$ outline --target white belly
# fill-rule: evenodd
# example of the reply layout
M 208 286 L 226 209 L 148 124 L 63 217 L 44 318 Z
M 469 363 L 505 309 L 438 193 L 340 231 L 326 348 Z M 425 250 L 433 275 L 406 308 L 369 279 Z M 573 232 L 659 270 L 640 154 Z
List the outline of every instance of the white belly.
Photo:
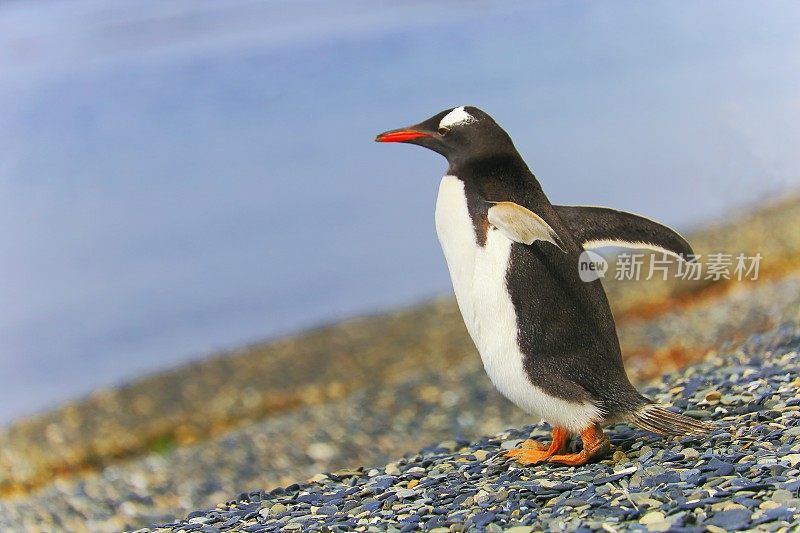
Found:
M 490 229 L 484 247 L 478 246 L 467 207 L 463 181 L 453 176 L 444 176 L 441 181 L 436 207 L 436 224 L 437 232 L 449 269 L 457 301 L 467 328 L 481 356 L 484 367 L 492 382 L 502 394 L 522 409 L 555 425 L 564 426 L 575 432 L 587 427 L 599 414 L 595 405 L 587 403 L 574 403 L 550 396 L 531 383 L 523 367 L 523 357 L 517 341 L 517 318 L 506 284 L 506 273 L 511 251 L 512 242 L 498 231 Z

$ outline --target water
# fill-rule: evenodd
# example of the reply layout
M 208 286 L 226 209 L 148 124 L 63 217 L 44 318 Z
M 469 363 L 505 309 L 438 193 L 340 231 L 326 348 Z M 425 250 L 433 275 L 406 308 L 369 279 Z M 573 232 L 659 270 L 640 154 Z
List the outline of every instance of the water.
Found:
M 63 400 L 224 349 L 346 317 L 410 304 L 451 290 L 431 222 L 438 179 L 446 165 L 439 156 L 415 147 L 374 144 L 375 133 L 419 121 L 447 107 L 469 103 L 486 109 L 505 126 L 555 202 L 602 204 L 640 212 L 684 228 L 800 184 L 800 64 L 797 4 L 509 3 L 498 9 L 483 3 L 271 2 L 156 2 L 90 0 L 0 3 L 0 300 L 0 422 L 47 408 Z

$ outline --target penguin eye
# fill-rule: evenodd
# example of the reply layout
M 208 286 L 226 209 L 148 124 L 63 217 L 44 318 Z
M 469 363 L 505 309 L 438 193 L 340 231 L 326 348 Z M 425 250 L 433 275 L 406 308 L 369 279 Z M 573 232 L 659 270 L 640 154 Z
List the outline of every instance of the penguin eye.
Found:
M 446 127 L 441 127 L 437 130 L 440 135 L 444 135 L 450 131 L 450 129 Z

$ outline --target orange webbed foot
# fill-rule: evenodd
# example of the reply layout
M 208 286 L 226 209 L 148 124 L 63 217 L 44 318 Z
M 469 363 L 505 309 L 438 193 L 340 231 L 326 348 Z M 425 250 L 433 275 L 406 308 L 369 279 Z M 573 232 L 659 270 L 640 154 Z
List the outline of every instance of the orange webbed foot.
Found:
M 528 439 L 520 444 L 519 448 L 529 450 L 536 450 L 543 451 L 548 450 L 549 446 L 534 439 Z
M 522 448 L 517 448 L 506 452 L 505 457 L 513 458 L 518 463 L 524 465 L 533 465 L 540 464 L 546 461 L 553 455 L 546 450 L 537 450 Z
M 520 446 L 505 453 L 505 457 L 513 458 L 519 463 L 525 465 L 533 465 L 543 463 L 556 454 L 564 453 L 566 451 L 569 438 L 569 433 L 565 428 L 555 427 L 552 433 L 552 441 L 549 447 L 533 439 L 529 439 L 523 442 Z
M 611 447 L 609 439 L 603 432 L 599 425 L 596 424 L 581 432 L 581 437 L 583 444 L 583 448 L 579 453 L 553 455 L 549 458 L 549 462 L 570 466 L 581 466 L 593 461 L 601 459 L 610 452 Z

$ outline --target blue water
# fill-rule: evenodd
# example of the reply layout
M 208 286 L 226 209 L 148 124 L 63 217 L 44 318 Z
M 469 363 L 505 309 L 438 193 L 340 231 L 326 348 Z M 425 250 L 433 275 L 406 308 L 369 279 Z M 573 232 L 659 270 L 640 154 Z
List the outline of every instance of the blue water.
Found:
M 0 9 L 0 423 L 86 393 L 221 350 L 346 317 L 413 303 L 449 290 L 448 276 L 435 239 L 432 216 L 438 179 L 446 165 L 438 155 L 413 147 L 374 144 L 375 133 L 419 121 L 447 107 L 469 103 L 486 109 L 505 126 L 555 202 L 603 204 L 644 213 L 685 229 L 743 205 L 800 186 L 800 7 L 795 3 L 505 3 L 501 7 L 480 2 L 252 2 L 243 0 L 182 2 L 85 0 L 5 2 Z

